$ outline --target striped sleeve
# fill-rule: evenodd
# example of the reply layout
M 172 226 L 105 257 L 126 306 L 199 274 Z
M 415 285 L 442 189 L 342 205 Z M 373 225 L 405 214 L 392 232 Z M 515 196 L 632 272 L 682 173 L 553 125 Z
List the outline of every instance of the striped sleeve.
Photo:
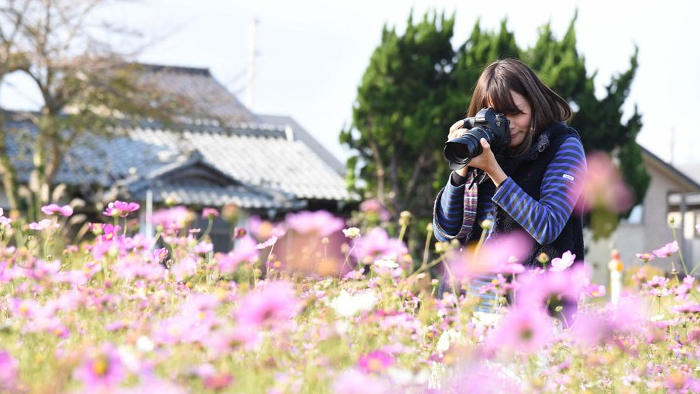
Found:
M 493 197 L 494 203 L 500 206 L 526 230 L 539 244 L 544 245 L 551 243 L 559 236 L 570 216 L 581 192 L 586 174 L 586 162 L 584 150 L 580 140 L 574 137 L 570 137 L 563 143 L 546 169 L 540 191 L 540 201 L 536 200 L 524 192 L 511 178 L 507 178 L 497 189 Z
M 476 199 L 476 194 L 472 197 L 465 193 L 466 185 L 471 184 L 472 176 L 467 177 L 467 183 L 455 187 L 449 179 L 446 186 L 439 193 L 435 201 L 433 216 L 433 222 L 434 234 L 439 241 L 448 241 L 454 239 L 465 238 L 471 230 L 474 220 L 476 214 L 475 210 L 464 209 L 468 199 Z M 473 201 L 474 208 L 477 201 Z

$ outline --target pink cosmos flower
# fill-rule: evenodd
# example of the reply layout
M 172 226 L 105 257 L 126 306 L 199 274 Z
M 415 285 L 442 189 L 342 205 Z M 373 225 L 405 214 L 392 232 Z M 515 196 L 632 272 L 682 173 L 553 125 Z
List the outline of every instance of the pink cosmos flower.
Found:
M 276 241 L 277 243 L 278 238 L 274 236 L 271 236 L 267 241 L 260 243 L 259 242 L 256 246 L 256 248 L 260 250 L 265 249 L 271 246 L 275 245 Z
M 680 301 L 684 301 L 687 299 L 688 295 L 694 287 L 695 277 L 691 276 L 687 276 L 683 279 L 683 283 L 679 284 L 673 291 L 676 295 L 676 300 Z
M 589 279 L 590 275 L 587 268 L 583 264 L 561 272 L 553 271 L 548 271 L 542 274 L 534 274 L 523 275 L 519 278 L 520 288 L 515 294 L 517 306 L 522 309 L 546 311 L 551 316 L 564 319 L 567 325 L 572 323 L 569 315 L 577 304 L 584 286 L 590 283 Z
M 158 248 L 152 251 L 150 262 L 153 264 L 162 264 L 169 253 L 167 248 Z
M 532 249 L 532 241 L 531 237 L 523 232 L 513 232 L 487 241 L 477 255 L 478 263 L 490 267 L 492 271 L 501 272 L 503 266 L 518 264 L 522 262 L 528 255 Z M 508 273 L 507 269 L 502 273 Z
M 210 220 L 219 217 L 219 212 L 217 209 L 213 208 L 204 208 L 202 211 L 202 218 L 204 219 L 208 219 Z
M 283 236 L 286 231 L 281 225 L 277 224 L 273 224 L 272 222 L 262 219 L 258 216 L 254 215 L 255 216 L 251 216 L 247 223 L 247 227 L 249 232 L 258 240 L 266 240 L 271 237 L 275 237 L 279 238 Z M 242 234 L 245 235 L 245 232 Z
M 638 258 L 644 262 L 645 263 L 654 259 L 656 257 L 652 254 L 648 253 L 637 253 L 636 256 Z
M 632 193 L 624 181 L 620 172 L 610 156 L 606 153 L 598 151 L 588 154 L 586 158 L 588 171 L 586 180 L 582 190 L 583 201 L 587 204 L 583 208 L 585 212 L 590 211 L 593 207 L 600 206 L 612 212 L 623 212 L 627 210 L 633 202 Z
M 652 279 L 643 284 L 643 287 L 652 295 L 659 297 L 669 295 L 671 294 L 667 286 L 669 282 L 669 278 L 654 275 Z
M 407 248 L 403 242 L 397 239 L 389 238 L 388 233 L 382 228 L 377 227 L 372 229 L 369 233 L 355 240 L 354 256 L 363 264 L 370 264 L 376 259 L 384 258 L 397 260 L 402 256 L 407 253 Z
M 376 350 L 361 356 L 358 361 L 358 365 L 359 369 L 365 373 L 380 373 L 384 371 L 390 367 L 394 362 L 393 357 L 388 353 L 382 350 Z
M 688 314 L 696 314 L 700 315 L 700 304 L 696 303 L 685 303 L 687 304 L 678 305 L 672 308 L 673 311 L 677 313 Z
M 531 249 L 531 242 L 530 237 L 516 232 L 486 242 L 480 249 L 469 247 L 462 252 L 450 251 L 446 257 L 446 261 L 450 269 L 450 273 L 457 278 L 466 279 L 489 273 L 502 274 L 516 274 L 524 272 L 525 268 L 521 263 Z
M 246 229 L 241 227 L 236 226 L 234 229 L 233 234 L 233 240 L 243 238 L 248 233 Z
M 182 281 L 196 274 L 198 269 L 197 260 L 191 256 L 186 256 L 172 263 L 170 271 L 176 281 Z
M 235 314 L 238 323 L 245 326 L 260 327 L 274 327 L 280 324 L 287 322 L 295 317 L 301 311 L 301 303 L 297 297 L 293 286 L 290 282 L 278 281 L 267 284 L 263 287 L 249 293 L 241 299 L 240 304 Z
M 118 200 L 109 203 L 103 214 L 107 216 L 114 217 L 126 217 L 132 212 L 137 211 L 140 207 L 139 203 L 131 202 L 124 202 Z
M 213 365 L 208 363 L 200 365 L 196 368 L 195 373 L 202 381 L 205 388 L 216 391 L 222 390 L 230 385 L 233 381 L 233 376 L 228 373 L 217 371 Z
M 438 393 L 445 394 L 477 393 L 482 394 L 518 394 L 523 392 L 522 383 L 518 377 L 516 377 L 518 372 L 509 369 L 518 367 L 506 366 L 500 363 L 494 363 L 475 362 L 459 367 L 454 374 L 446 383 L 447 383 Z
M 545 346 L 552 337 L 554 325 L 552 319 L 540 310 L 523 308 L 511 309 L 502 319 L 494 330 L 490 331 L 485 341 L 485 348 L 491 351 L 496 351 L 503 348 L 512 349 L 527 353 L 535 352 Z
M 118 394 L 188 394 L 189 390 L 182 388 L 171 382 L 156 377 L 151 373 L 149 372 L 140 377 L 140 383 L 134 387 L 123 388 L 118 391 Z M 90 391 L 86 391 L 85 394 L 91 393 Z
M 6 228 L 6 229 L 11 227 L 12 219 L 2 216 L 2 209 L 0 209 L 0 227 Z
M 585 286 L 584 285 L 583 291 L 585 295 L 591 298 L 598 298 L 602 297 L 606 295 L 606 287 L 603 285 L 592 283 L 589 284 Z
M 119 385 L 126 378 L 126 371 L 119 355 L 115 347 L 111 343 L 106 343 L 99 349 L 92 349 L 85 357 L 82 363 L 74 372 L 74 377 L 85 385 L 88 390 L 94 389 L 97 390 L 104 387 Z
M 57 283 L 68 283 L 75 286 L 81 286 L 87 284 L 88 280 L 90 279 L 87 274 L 84 270 L 68 270 L 63 272 L 59 273 L 53 277 L 53 281 Z
M 359 207 L 359 210 L 369 215 L 371 219 L 376 220 L 383 222 L 390 220 L 391 216 L 389 212 L 379 200 L 375 199 L 370 199 L 362 202 Z
M 502 274 L 497 274 L 496 278 L 492 279 L 492 281 L 486 285 L 481 286 L 479 289 L 479 294 L 485 294 L 491 292 L 496 294 L 505 295 L 510 291 L 518 288 L 517 282 L 513 283 L 508 281 Z
M 186 331 L 190 329 L 194 320 L 192 316 L 187 316 L 177 315 L 166 319 L 155 322 L 154 326 L 151 331 L 152 339 L 156 344 L 173 345 L 183 340 Z
M 665 245 L 660 248 L 653 251 L 654 255 L 655 255 L 660 258 L 669 257 L 678 251 L 678 244 L 676 240 L 672 242 Z
M 687 372 L 677 371 L 669 373 L 664 384 L 667 393 L 676 394 L 696 393 L 700 391 L 700 379 L 690 375 Z
M 375 375 L 368 375 L 354 369 L 342 371 L 333 384 L 333 388 L 332 392 L 336 394 L 387 394 L 397 392 L 395 387 L 387 380 Z
M 213 251 L 213 243 L 208 242 L 204 241 L 201 241 L 195 245 L 193 249 L 193 253 L 198 254 L 205 254 L 210 252 Z
M 178 230 L 186 225 L 191 219 L 192 213 L 184 206 L 176 206 L 171 208 L 158 210 L 152 214 L 152 221 L 155 226 L 162 226 L 167 230 Z
M 61 267 L 61 260 L 56 260 L 49 262 L 40 259 L 36 261 L 31 269 L 27 270 L 26 275 L 27 277 L 32 279 L 39 280 L 51 278 L 56 275 L 60 271 Z
M 240 349 L 251 350 L 261 342 L 262 338 L 259 334 L 257 327 L 242 325 L 234 327 L 226 327 L 223 329 L 214 331 L 212 334 L 204 339 L 204 342 L 214 358 L 227 356 Z
M 41 210 L 44 214 L 51 215 L 58 213 L 65 217 L 69 217 L 74 213 L 73 208 L 68 205 L 60 206 L 56 204 L 49 204 L 49 205 L 42 207 Z
M 304 211 L 297 213 L 291 213 L 286 216 L 285 224 L 288 228 L 292 229 L 301 234 L 315 233 L 320 237 L 326 237 L 342 229 L 345 224 L 343 220 L 334 216 L 334 215 L 327 211 L 319 210 L 321 211 Z
M 556 258 L 552 259 L 550 271 L 560 272 L 570 267 L 575 261 L 576 255 L 571 253 L 570 251 L 566 251 L 561 258 Z
M 95 223 L 90 223 L 89 227 L 93 234 L 98 237 L 98 240 L 102 242 L 111 240 L 116 237 L 120 235 L 121 226 L 115 226 L 111 224 Z
M 586 345 L 597 345 L 609 343 L 615 343 L 614 338 L 620 335 L 626 335 L 644 330 L 648 323 L 647 316 L 647 307 L 644 301 L 640 298 L 632 296 L 622 295 L 618 301 L 617 306 L 609 302 L 604 309 L 592 309 L 579 311 L 571 329 L 567 331 L 574 341 Z
M 611 316 L 600 311 L 594 309 L 579 312 L 570 332 L 572 338 L 575 342 L 587 345 L 599 345 L 607 343 L 611 341 L 616 331 L 615 321 L 611 320 Z
M 45 219 L 38 222 L 34 222 L 29 224 L 29 229 L 40 231 L 46 230 L 49 229 L 55 229 L 60 227 L 61 226 L 57 223 L 52 222 L 50 219 Z
M 19 377 L 19 362 L 11 356 L 6 350 L 0 350 L 0 392 L 13 392 L 17 385 Z
M 259 257 L 259 251 L 256 242 L 249 236 L 245 236 L 237 241 L 233 250 L 227 254 L 217 254 L 217 259 L 219 271 L 224 274 L 229 274 L 235 271 L 238 266 L 241 262 L 255 262 Z
M 154 281 L 161 280 L 167 277 L 167 272 L 165 266 L 159 263 L 144 264 L 143 260 L 139 258 L 127 256 L 128 257 L 120 259 L 117 263 L 113 265 L 113 270 L 117 277 L 122 278 L 127 280 L 142 279 L 149 281 Z

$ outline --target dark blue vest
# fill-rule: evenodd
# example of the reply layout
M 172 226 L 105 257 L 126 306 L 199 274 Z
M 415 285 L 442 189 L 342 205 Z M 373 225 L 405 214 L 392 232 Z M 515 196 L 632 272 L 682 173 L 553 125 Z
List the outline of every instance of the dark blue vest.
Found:
M 580 140 L 578 133 L 572 128 L 563 123 L 556 123 L 541 134 L 539 138 L 527 152 L 516 157 L 505 157 L 499 161 L 505 173 L 530 196 L 536 200 L 540 200 L 541 185 L 547 168 L 562 144 L 568 138 L 573 136 Z M 542 253 L 546 253 L 550 260 L 561 256 L 566 251 L 576 254 L 576 259 L 582 262 L 584 255 L 583 230 L 583 222 L 578 209 L 575 209 L 558 237 L 552 243 L 545 245 L 536 244 L 531 254 L 523 263 L 527 266 L 541 265 L 536 258 Z M 515 231 L 526 232 L 515 220 L 500 207 L 496 205 L 495 210 L 493 237 Z M 581 203 L 581 196 L 577 205 Z

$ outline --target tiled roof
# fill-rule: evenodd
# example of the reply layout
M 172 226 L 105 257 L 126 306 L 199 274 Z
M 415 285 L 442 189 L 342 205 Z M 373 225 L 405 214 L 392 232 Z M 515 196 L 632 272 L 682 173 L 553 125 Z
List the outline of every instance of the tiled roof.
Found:
M 187 97 L 194 107 L 190 109 L 205 117 L 216 118 L 226 123 L 237 122 L 256 122 L 256 117 L 242 103 L 211 75 L 208 69 L 200 68 L 148 65 L 143 64 L 141 70 L 145 83 L 153 83 L 161 92 L 170 93 L 180 96 Z
M 171 204 L 222 206 L 230 204 L 234 204 L 242 208 L 263 209 L 281 209 L 286 210 L 304 208 L 305 201 L 296 199 L 292 196 L 270 190 L 242 184 L 214 167 L 204 162 L 199 152 L 194 151 L 189 159 L 184 161 L 178 161 L 147 174 L 135 174 L 115 183 L 112 187 L 119 195 L 126 195 L 133 200 L 146 200 L 149 191 L 154 202 L 167 202 Z
M 264 187 L 290 194 L 300 199 L 335 200 L 342 201 L 354 198 L 347 190 L 344 178 L 340 175 L 303 142 L 291 139 L 281 129 L 268 129 L 266 134 L 258 135 L 250 127 L 240 127 L 217 131 L 188 129 L 181 132 L 141 127 L 129 131 L 131 138 L 139 144 L 158 146 L 161 157 L 176 156 L 183 153 L 183 149 L 194 149 L 201 153 L 203 160 L 233 178 L 246 184 Z

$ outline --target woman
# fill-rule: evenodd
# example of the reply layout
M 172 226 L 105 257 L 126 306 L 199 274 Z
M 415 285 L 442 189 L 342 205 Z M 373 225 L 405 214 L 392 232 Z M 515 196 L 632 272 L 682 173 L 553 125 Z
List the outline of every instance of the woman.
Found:
M 437 196 L 433 219 L 435 236 L 441 241 L 457 239 L 463 244 L 478 241 L 485 230 L 486 244 L 503 235 L 518 232 L 526 233 L 533 245 L 525 254 L 524 265 L 533 267 L 541 264 L 544 252 L 549 260 L 560 257 L 569 250 L 579 261 L 583 259 L 582 220 L 576 209 L 586 171 L 586 164 L 584 150 L 578 133 L 567 125 L 572 115 L 572 110 L 566 101 L 543 83 L 527 65 L 517 59 L 503 59 L 494 62 L 485 68 L 476 84 L 468 110 L 468 116 L 472 117 L 482 108 L 491 108 L 505 115 L 509 122 L 510 141 L 502 155 L 496 156 L 485 138 L 480 140 L 483 152 L 469 161 L 468 166 L 452 172 L 446 186 Z M 456 138 L 467 132 L 462 119 L 451 126 L 448 139 Z M 483 230 L 481 224 L 488 219 L 492 225 Z M 486 175 L 482 180 L 478 175 L 482 172 Z

